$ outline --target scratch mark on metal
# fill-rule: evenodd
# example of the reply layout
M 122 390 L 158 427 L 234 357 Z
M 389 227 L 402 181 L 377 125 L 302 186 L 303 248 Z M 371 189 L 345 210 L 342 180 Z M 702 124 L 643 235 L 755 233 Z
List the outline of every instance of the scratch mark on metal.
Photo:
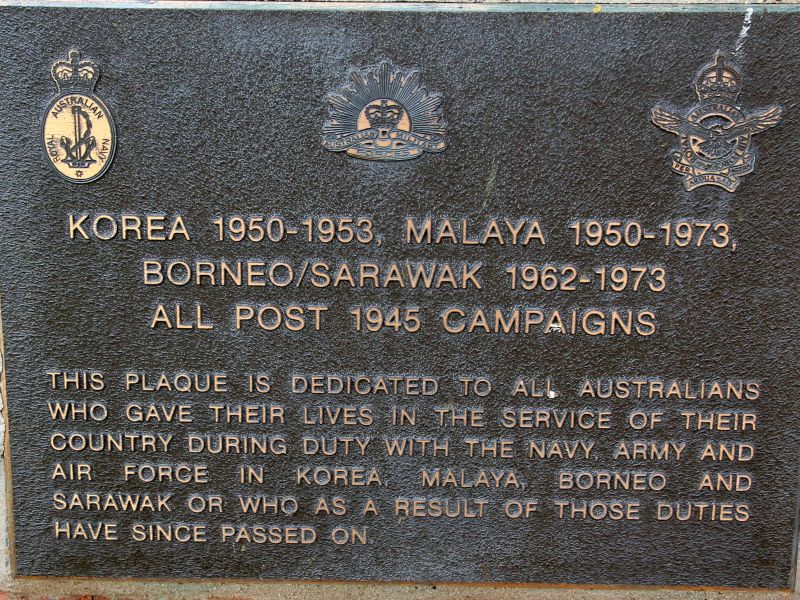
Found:
M 752 22 L 753 8 L 751 7 L 747 9 L 734 51 L 734 55 L 738 58 L 740 57 Z
M 485 186 L 484 191 L 484 195 L 483 208 L 485 209 L 488 202 L 491 196 L 495 186 L 496 178 L 498 171 L 498 164 L 494 158 L 491 165 L 490 170 Z

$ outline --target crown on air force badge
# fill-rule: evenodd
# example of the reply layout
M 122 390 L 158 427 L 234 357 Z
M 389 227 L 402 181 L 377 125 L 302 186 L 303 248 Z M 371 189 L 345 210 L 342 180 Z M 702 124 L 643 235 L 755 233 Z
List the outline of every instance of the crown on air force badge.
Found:
M 422 84 L 419 71 L 399 69 L 386 61 L 380 64 L 350 73 L 350 80 L 339 92 L 328 94 L 329 116 L 322 129 L 322 146 L 330 151 L 343 152 L 352 157 L 369 160 L 396 161 L 418 158 L 425 152 L 442 152 L 446 147 L 446 124 L 441 116 L 442 98 L 439 94 L 431 92 Z
M 48 106 L 42 126 L 43 142 L 50 164 L 63 178 L 75 183 L 88 183 L 101 177 L 110 165 L 114 154 L 116 139 L 114 123 L 109 109 L 93 92 L 99 76 L 99 68 L 94 62 L 81 58 L 78 50 L 70 50 L 67 59 L 57 61 L 52 65 L 51 74 L 58 88 L 58 93 Z
M 781 121 L 783 111 L 777 104 L 747 114 L 734 104 L 742 88 L 742 79 L 738 70 L 725 62 L 723 55 L 717 54 L 713 63 L 706 65 L 697 76 L 695 87 L 700 102 L 681 116 L 658 104 L 652 109 L 651 118 L 656 125 L 680 137 L 680 147 L 672 153 L 672 169 L 683 176 L 684 185 L 688 191 L 704 185 L 719 186 L 730 192 L 735 191 L 741 182 L 741 177 L 753 171 L 755 159 L 750 147 L 752 135 L 773 127 Z

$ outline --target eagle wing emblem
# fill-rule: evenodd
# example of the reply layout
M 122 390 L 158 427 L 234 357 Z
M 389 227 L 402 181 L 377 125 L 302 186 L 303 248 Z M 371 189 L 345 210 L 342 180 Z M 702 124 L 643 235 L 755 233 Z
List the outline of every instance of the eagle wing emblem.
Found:
M 679 147 L 670 149 L 669 156 L 672 170 L 681 175 L 686 190 L 690 191 L 703 186 L 716 186 L 733 193 L 738 187 L 743 176 L 752 173 L 757 155 L 751 149 L 751 136 L 780 124 L 784 111 L 777 103 L 762 107 L 752 112 L 744 110 L 736 103 L 742 88 L 742 76 L 738 69 L 726 61 L 724 56 L 718 52 L 711 63 L 707 64 L 698 72 L 694 86 L 699 102 L 685 110 L 675 110 L 665 104 L 658 104 L 653 107 L 649 116 L 653 124 L 679 137 Z
M 773 106 L 759 113 L 754 114 L 750 116 L 743 122 L 727 129 L 718 134 L 728 142 L 738 137 L 755 134 L 775 126 L 781 121 L 783 112 L 781 108 L 777 106 Z
M 710 131 L 698 125 L 693 124 L 686 119 L 680 116 L 670 112 L 661 106 L 655 106 L 651 112 L 651 118 L 654 124 L 665 130 L 678 135 L 692 136 L 703 139 L 708 139 L 710 136 Z

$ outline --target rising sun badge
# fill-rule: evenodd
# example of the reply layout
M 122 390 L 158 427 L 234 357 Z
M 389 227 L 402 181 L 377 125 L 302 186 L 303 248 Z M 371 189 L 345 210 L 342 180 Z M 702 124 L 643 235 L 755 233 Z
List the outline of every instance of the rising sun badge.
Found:
M 442 117 L 442 96 L 428 90 L 422 83 L 419 71 L 399 69 L 386 62 L 351 74 L 349 82 L 339 92 L 328 95 L 329 117 L 323 127 L 322 145 L 327 149 L 361 159 L 391 161 L 414 159 L 426 152 L 442 152 L 446 147 L 446 124 Z
M 110 165 L 114 154 L 116 138 L 114 125 L 110 111 L 93 92 L 99 76 L 99 69 L 95 63 L 81 58 L 78 50 L 71 50 L 66 60 L 59 60 L 52 65 L 51 74 L 58 88 L 58 94 L 49 105 L 42 125 L 43 139 L 46 153 L 50 163 L 61 176 L 73 183 L 88 183 L 101 177 Z
M 751 136 L 775 126 L 782 120 L 782 110 L 778 105 L 773 105 L 748 113 L 743 112 L 735 103 L 742 88 L 742 79 L 739 72 L 718 53 L 713 64 L 706 65 L 697 76 L 695 87 L 700 103 L 690 109 L 682 116 L 662 106 L 653 107 L 651 118 L 656 125 L 680 137 L 680 147 L 672 153 L 672 169 L 683 176 L 684 185 L 688 191 L 704 185 L 719 186 L 730 192 L 735 191 L 741 182 L 740 177 L 754 171 L 755 155 L 750 148 Z

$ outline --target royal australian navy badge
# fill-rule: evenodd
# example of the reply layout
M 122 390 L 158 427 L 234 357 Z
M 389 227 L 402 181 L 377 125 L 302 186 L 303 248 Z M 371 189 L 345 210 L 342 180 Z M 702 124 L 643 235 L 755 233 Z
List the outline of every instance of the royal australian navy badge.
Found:
M 705 66 L 696 77 L 695 87 L 700 103 L 690 109 L 682 116 L 660 105 L 653 108 L 651 118 L 656 125 L 680 137 L 680 146 L 672 154 L 672 169 L 682 175 L 686 189 L 691 190 L 706 185 L 719 186 L 730 192 L 735 191 L 741 182 L 741 177 L 753 171 L 755 163 L 755 155 L 751 148 L 751 136 L 777 125 L 783 116 L 780 106 L 774 105 L 748 113 L 743 112 L 735 103 L 742 88 L 742 79 L 738 70 L 725 62 L 724 57 L 718 54 L 713 63 Z
M 99 76 L 99 69 L 95 63 L 81 58 L 78 50 L 71 50 L 66 60 L 59 60 L 52 65 L 51 73 L 58 89 L 58 94 L 49 105 L 43 121 L 42 131 L 45 150 L 50 164 L 63 178 L 75 183 L 88 183 L 101 177 L 110 166 L 114 153 L 116 140 L 114 123 L 109 109 L 93 92 Z
M 323 125 L 322 145 L 330 151 L 343 152 L 352 157 L 369 160 L 396 161 L 418 158 L 425 152 L 442 152 L 446 147 L 446 124 L 442 117 L 442 96 L 429 90 L 422 84 L 419 70 L 403 70 L 384 62 L 375 66 L 351 73 L 349 82 L 339 92 L 328 95 L 329 118 Z

